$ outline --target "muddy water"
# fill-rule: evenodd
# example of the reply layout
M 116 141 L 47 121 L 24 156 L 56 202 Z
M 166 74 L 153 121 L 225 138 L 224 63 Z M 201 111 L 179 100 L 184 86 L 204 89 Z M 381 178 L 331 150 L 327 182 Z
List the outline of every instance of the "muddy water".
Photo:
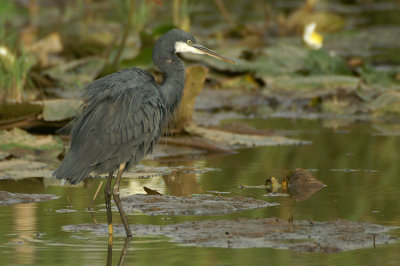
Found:
M 129 223 L 165 225 L 191 220 L 267 217 L 276 217 L 287 220 L 292 216 L 296 220 L 328 221 L 338 219 L 376 223 L 376 224 L 400 226 L 400 179 L 399 154 L 400 136 L 383 136 L 374 126 L 367 124 L 357 124 L 335 130 L 324 127 L 327 123 L 314 120 L 296 120 L 271 119 L 267 120 L 245 120 L 249 125 L 264 129 L 275 129 L 281 133 L 298 139 L 311 140 L 314 144 L 307 146 L 266 147 L 241 150 L 237 154 L 158 162 L 152 161 L 144 162 L 146 166 L 161 167 L 172 167 L 173 171 L 168 176 L 152 175 L 138 179 L 125 179 L 122 183 L 122 194 L 142 193 L 143 185 L 165 194 L 183 195 L 220 192 L 222 196 L 245 196 L 281 204 L 276 206 L 219 216 L 174 216 L 150 216 L 137 213 L 129 215 Z M 107 262 L 107 236 L 84 232 L 63 232 L 61 226 L 96 222 L 106 223 L 102 192 L 94 205 L 94 213 L 85 210 L 102 179 L 88 180 L 85 184 L 74 187 L 62 187 L 53 185 L 52 181 L 38 177 L 19 181 L 0 180 L 0 190 L 25 193 L 50 193 L 59 196 L 57 200 L 0 207 L 0 265 L 36 264 L 45 265 L 101 265 Z M 332 254 L 312 254 L 266 248 L 237 249 L 188 247 L 171 243 L 164 237 L 139 237 L 132 240 L 124 265 L 138 264 L 143 265 L 224 265 L 265 264 L 304 265 L 337 264 L 373 265 L 396 264 L 400 259 L 400 244 L 377 246 L 374 250 L 372 241 L 370 248 Z M 303 201 L 298 201 L 291 197 L 267 197 L 264 189 L 257 188 L 241 189 L 240 185 L 254 186 L 263 185 L 267 177 L 280 176 L 297 168 L 308 169 L 327 186 Z M 117 264 L 125 238 L 116 235 L 113 248 L 113 265 Z M 114 213 L 114 221 L 119 223 L 118 214 Z M 400 236 L 399 230 L 393 234 Z

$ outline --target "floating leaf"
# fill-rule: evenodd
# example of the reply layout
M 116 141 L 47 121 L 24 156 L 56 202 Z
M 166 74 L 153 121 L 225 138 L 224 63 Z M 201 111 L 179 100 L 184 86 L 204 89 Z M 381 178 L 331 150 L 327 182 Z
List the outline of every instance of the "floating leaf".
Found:
M 0 191 L 0 205 L 8 205 L 26 203 L 39 202 L 43 201 L 47 201 L 59 198 L 58 196 L 51 194 L 30 194 L 16 193 L 12 193 L 4 191 Z
M 220 130 L 203 128 L 192 124 L 192 125 L 185 127 L 185 131 L 192 135 L 200 136 L 204 138 L 224 146 L 234 148 L 254 147 L 259 146 L 266 146 L 289 145 L 306 145 L 312 142 L 293 139 L 288 138 L 280 136 L 270 136 L 254 135 L 233 133 Z
M 387 226 L 342 220 L 319 222 L 309 220 L 288 222 L 277 218 L 262 218 L 250 219 L 242 218 L 229 220 L 210 220 L 190 221 L 182 223 L 162 225 L 147 225 L 135 224 L 130 226 L 133 233 L 138 236 L 149 235 L 147 236 L 163 235 L 171 238 L 172 242 L 182 243 L 186 246 L 230 248 L 243 248 L 266 247 L 278 249 L 288 249 L 292 251 L 314 253 L 318 252 L 327 253 L 334 253 L 365 248 L 372 248 L 376 245 L 386 245 L 398 242 L 398 238 L 392 236 L 387 232 L 400 228 L 395 226 Z M 82 225 L 71 225 L 63 226 L 63 230 L 71 232 L 82 231 L 90 231 L 96 234 L 108 235 L 108 224 L 84 224 Z M 114 234 L 125 235 L 124 227 L 120 224 L 114 226 Z
M 128 196 L 121 198 L 125 211 L 128 213 L 137 212 L 138 210 L 151 215 L 217 215 L 229 213 L 278 205 L 277 203 L 271 203 L 264 201 L 250 198 L 238 197 L 221 197 L 210 195 L 183 196 L 181 197 L 165 195 L 164 196 L 136 194 L 134 195 Z

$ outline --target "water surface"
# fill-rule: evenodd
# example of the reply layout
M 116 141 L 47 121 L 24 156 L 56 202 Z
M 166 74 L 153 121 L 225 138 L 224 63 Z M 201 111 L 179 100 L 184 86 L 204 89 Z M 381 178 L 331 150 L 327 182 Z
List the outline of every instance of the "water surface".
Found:
M 142 164 L 158 167 L 173 167 L 177 170 L 166 176 L 153 176 L 140 179 L 123 179 L 121 189 L 123 194 L 143 193 L 141 189 L 145 186 L 158 190 L 164 194 L 187 195 L 213 191 L 230 192 L 222 196 L 243 196 L 281 203 L 277 206 L 220 216 L 203 217 L 189 216 L 183 217 L 149 216 L 138 213 L 129 215 L 129 223 L 154 224 L 161 225 L 201 219 L 231 219 L 239 217 L 277 217 L 288 220 L 292 215 L 297 220 L 325 221 L 343 219 L 389 225 L 400 226 L 400 177 L 399 156 L 400 136 L 383 136 L 371 124 L 357 124 L 335 130 L 323 126 L 327 124 L 317 120 L 258 119 L 241 121 L 260 129 L 273 129 L 290 137 L 313 141 L 312 145 L 296 146 L 264 147 L 240 150 L 235 154 L 158 162 L 148 161 Z M 63 232 L 62 225 L 89 223 L 106 223 L 106 215 L 103 209 L 103 196 L 101 192 L 95 203 L 93 214 L 85 210 L 102 179 L 91 179 L 78 186 L 65 187 L 53 186 L 51 181 L 39 177 L 18 181 L 0 180 L 0 190 L 27 193 L 50 193 L 60 196 L 58 200 L 0 207 L 0 253 L 2 265 L 34 264 L 47 265 L 106 265 L 108 236 L 84 232 Z M 292 265 L 349 264 L 362 265 L 396 265 L 400 259 L 400 244 L 373 247 L 371 241 L 371 248 L 333 254 L 311 254 L 265 248 L 236 249 L 187 247 L 170 242 L 164 237 L 134 237 L 124 265 L 140 264 L 185 265 L 238 265 L 253 264 L 272 265 L 277 264 Z M 239 185 L 262 185 L 268 177 L 275 176 L 279 177 L 296 168 L 310 169 L 327 186 L 304 201 L 297 201 L 291 197 L 266 197 L 264 188 L 241 189 Z M 125 238 L 115 236 L 113 250 L 113 264 L 117 264 Z M 114 211 L 114 222 L 119 223 L 118 214 Z M 394 235 L 400 236 L 399 230 Z

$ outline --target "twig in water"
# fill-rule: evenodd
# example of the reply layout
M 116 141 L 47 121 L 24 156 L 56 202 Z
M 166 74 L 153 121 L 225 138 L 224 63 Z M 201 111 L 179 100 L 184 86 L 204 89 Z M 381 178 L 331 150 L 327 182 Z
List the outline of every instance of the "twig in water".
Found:
M 67 198 L 68 208 L 72 208 L 70 200 L 68 195 L 66 196 Z
M 373 246 L 375 250 L 376 247 L 376 234 L 373 234 Z
M 95 193 L 93 198 L 88 207 L 88 210 L 91 210 L 93 204 L 96 199 L 99 192 L 103 184 L 103 182 L 102 180 L 99 184 L 99 185 Z

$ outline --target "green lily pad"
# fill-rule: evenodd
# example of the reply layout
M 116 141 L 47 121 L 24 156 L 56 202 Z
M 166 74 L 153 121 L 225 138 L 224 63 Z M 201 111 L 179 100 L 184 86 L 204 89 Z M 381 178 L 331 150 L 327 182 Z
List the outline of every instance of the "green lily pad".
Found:
M 347 75 L 351 74 L 349 69 L 345 61 L 341 58 L 330 53 L 324 49 L 320 49 L 318 50 L 311 50 L 308 55 L 305 61 L 305 66 L 306 70 L 313 74 L 328 74 Z
M 367 85 L 372 88 L 376 91 L 395 90 L 395 89 L 400 90 L 400 81 L 395 78 L 398 73 L 400 73 L 400 67 L 381 68 L 377 68 L 369 65 L 362 69 L 361 74 Z

